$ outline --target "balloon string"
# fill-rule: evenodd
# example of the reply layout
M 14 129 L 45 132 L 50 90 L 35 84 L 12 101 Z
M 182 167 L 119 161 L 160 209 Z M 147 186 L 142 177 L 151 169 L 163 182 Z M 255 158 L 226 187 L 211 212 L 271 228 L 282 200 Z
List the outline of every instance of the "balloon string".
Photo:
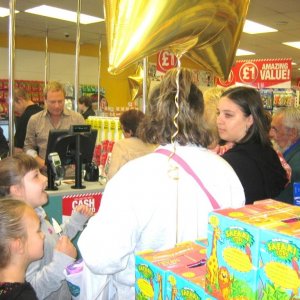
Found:
M 178 121 L 179 109 L 179 102 L 178 104 L 180 86 L 179 81 L 180 74 L 181 68 L 181 64 L 180 57 L 182 57 L 178 55 L 177 58 L 178 63 L 177 64 L 176 83 L 176 91 L 175 100 L 174 98 L 176 108 L 176 112 L 173 118 L 173 123 L 176 129 L 174 133 L 171 137 L 171 143 L 173 147 L 173 150 L 168 159 L 169 163 L 169 172 L 168 170 L 169 175 L 172 179 L 177 180 L 179 179 L 177 166 L 173 164 L 171 160 L 173 156 L 176 152 L 176 145 L 175 143 L 176 137 L 179 131 Z
M 179 207 L 178 186 L 179 175 L 178 170 L 178 166 L 171 160 L 174 155 L 176 152 L 176 145 L 175 143 L 176 137 L 179 131 L 178 121 L 179 111 L 179 102 L 178 104 L 180 87 L 179 80 L 181 68 L 181 64 L 180 57 L 182 56 L 177 56 L 177 61 L 178 61 L 177 65 L 176 82 L 176 93 L 174 101 L 175 101 L 176 110 L 177 110 L 175 114 L 173 119 L 173 123 L 176 129 L 175 133 L 171 136 L 171 142 L 173 146 L 173 151 L 169 156 L 168 158 L 169 162 L 169 168 L 168 173 L 169 177 L 177 181 L 176 188 L 177 188 L 176 193 L 176 217 L 175 215 L 176 221 L 176 245 L 179 241 Z
M 175 143 L 175 139 L 178 133 L 178 123 L 179 107 L 179 103 L 178 103 L 180 87 L 179 80 L 181 68 L 181 64 L 180 57 L 177 57 L 178 62 L 177 64 L 176 83 L 176 90 L 175 101 L 175 105 L 177 110 L 175 114 L 173 119 L 173 123 L 176 129 L 176 130 L 172 136 L 171 138 L 171 142 L 173 145 L 173 150 L 175 154 L 176 148 Z

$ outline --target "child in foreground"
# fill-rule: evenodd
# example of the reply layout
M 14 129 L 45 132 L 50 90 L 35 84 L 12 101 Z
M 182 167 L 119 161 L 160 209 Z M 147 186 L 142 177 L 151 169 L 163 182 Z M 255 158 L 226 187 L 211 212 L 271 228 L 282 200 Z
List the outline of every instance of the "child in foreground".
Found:
M 0 242 L 0 299 L 37 300 L 36 294 L 31 284 L 25 281 L 25 273 L 27 268 L 30 263 L 41 258 L 43 254 L 44 235 L 40 229 L 40 221 L 33 208 L 28 205 L 24 202 L 16 199 L 7 198 L 0 200 L 0 233 L 1 237 Z
M 63 271 L 67 266 L 74 262 L 77 256 L 77 251 L 70 240 L 76 236 L 77 232 L 82 230 L 84 225 L 88 219 L 93 213 L 89 207 L 84 205 L 77 206 L 74 212 L 68 222 L 62 225 L 63 232 L 61 238 L 56 234 L 53 227 L 48 220 L 46 213 L 42 206 L 46 204 L 48 200 L 48 196 L 45 190 L 47 183 L 47 178 L 40 173 L 38 164 L 35 159 L 23 153 L 21 153 L 8 157 L 0 161 L 0 176 L 1 180 L 0 189 L 0 197 L 9 195 L 25 202 L 31 206 L 35 210 L 41 221 L 41 231 L 45 234 L 44 255 L 41 259 L 30 264 L 26 273 L 26 280 L 31 283 L 36 292 L 39 299 L 45 299 L 66 300 L 71 299 L 71 294 L 68 287 Z

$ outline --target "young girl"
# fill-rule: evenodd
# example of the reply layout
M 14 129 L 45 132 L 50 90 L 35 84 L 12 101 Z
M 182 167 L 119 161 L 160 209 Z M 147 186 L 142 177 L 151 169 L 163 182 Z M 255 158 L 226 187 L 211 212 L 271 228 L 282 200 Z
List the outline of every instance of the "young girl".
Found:
M 45 191 L 47 184 L 47 178 L 40 173 L 38 164 L 33 158 L 23 153 L 20 153 L 0 161 L 0 176 L 1 180 L 0 189 L 0 196 L 10 195 L 25 202 L 35 209 L 41 221 L 41 229 L 45 236 L 44 256 L 41 259 L 30 264 L 26 273 L 26 278 L 32 285 L 36 292 L 39 299 L 53 299 L 57 300 L 61 299 L 66 300 L 71 299 L 71 295 L 64 276 L 63 271 L 69 264 L 73 263 L 77 255 L 76 249 L 70 240 L 76 235 L 78 231 L 81 231 L 88 218 L 93 214 L 89 207 L 82 205 L 77 207 L 71 217 L 68 223 L 62 225 L 63 232 L 63 236 L 59 237 L 55 232 L 53 227 L 48 220 L 45 212 L 42 206 L 47 203 L 48 197 Z
M 40 229 L 40 221 L 34 210 L 24 202 L 16 199 L 8 198 L 0 200 L 0 233 L 1 237 L 0 242 L 0 299 L 37 300 L 36 294 L 30 283 L 25 281 L 25 273 L 27 268 L 30 263 L 43 257 L 43 247 L 44 235 Z

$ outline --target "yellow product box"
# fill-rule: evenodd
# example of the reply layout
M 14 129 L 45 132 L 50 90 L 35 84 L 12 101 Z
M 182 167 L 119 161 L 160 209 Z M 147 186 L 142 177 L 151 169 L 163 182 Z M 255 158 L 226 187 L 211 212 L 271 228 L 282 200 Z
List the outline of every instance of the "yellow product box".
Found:
M 166 282 L 165 293 L 166 299 L 186 300 L 187 299 L 199 300 L 203 299 L 208 300 L 217 299 L 212 296 L 206 293 L 205 288 L 206 262 L 206 248 L 200 248 L 200 252 L 203 254 L 203 258 L 187 265 L 180 267 L 172 269 L 172 271 L 167 274 L 166 278 L 167 278 Z M 190 258 L 194 257 L 191 253 Z
M 294 295 L 299 295 L 296 286 L 300 281 L 292 269 L 292 265 L 298 270 L 299 257 L 300 213 L 299 207 L 269 199 L 237 209 L 226 209 L 213 212 L 209 214 L 207 261 L 206 290 L 218 299 L 223 299 L 222 286 L 220 273 L 223 272 L 228 279 L 228 299 L 240 298 L 245 299 L 293 299 Z M 289 279 L 284 279 L 286 273 Z M 286 253 L 290 250 L 290 256 Z M 293 253 L 294 258 L 290 259 Z
M 257 291 L 259 260 L 259 241 L 260 229 L 237 219 L 227 216 L 233 213 L 237 214 L 238 210 L 227 210 L 222 214 L 223 210 L 214 211 L 209 214 L 208 234 L 208 239 L 206 271 L 206 280 L 205 287 L 206 291 L 217 299 L 234 299 L 253 300 L 257 299 Z M 225 294 L 227 298 L 223 298 Z
M 267 230 L 261 232 L 260 251 L 260 270 L 259 274 L 260 288 L 260 299 L 300 299 L 300 242 L 299 238 L 295 237 L 291 229 L 291 235 L 281 233 L 274 231 Z M 299 223 L 299 219 L 295 222 Z
M 171 249 L 155 252 L 150 252 L 142 254 L 136 256 L 136 270 L 135 268 L 136 284 L 135 288 L 136 294 L 136 299 L 178 299 L 176 300 L 185 299 L 213 299 L 212 297 L 206 298 L 206 294 L 203 286 L 196 284 L 200 282 L 199 275 L 202 275 L 202 282 L 204 282 L 205 278 L 206 249 L 204 247 L 192 242 L 187 242 L 179 245 Z M 195 282 L 191 281 L 190 278 L 194 278 Z

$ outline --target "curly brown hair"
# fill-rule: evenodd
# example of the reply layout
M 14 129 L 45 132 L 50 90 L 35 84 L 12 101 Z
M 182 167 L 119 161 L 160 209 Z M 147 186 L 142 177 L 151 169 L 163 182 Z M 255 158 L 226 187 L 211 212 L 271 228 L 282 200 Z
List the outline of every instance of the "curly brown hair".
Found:
M 138 131 L 138 135 L 143 141 L 148 143 L 164 145 L 175 141 L 182 145 L 192 144 L 207 147 L 212 141 L 212 136 L 210 131 L 204 121 L 204 102 L 202 93 L 193 82 L 192 72 L 189 69 L 181 68 L 178 75 L 177 69 L 171 69 L 166 73 L 159 86 L 152 93 L 149 100 L 145 118 L 140 124 Z M 179 85 L 178 108 L 175 102 L 175 98 L 177 90 L 177 77 Z M 175 116 L 178 111 L 178 117 L 175 119 L 179 129 L 177 129 L 174 120 Z M 173 141 L 172 137 L 177 130 L 179 130 Z

